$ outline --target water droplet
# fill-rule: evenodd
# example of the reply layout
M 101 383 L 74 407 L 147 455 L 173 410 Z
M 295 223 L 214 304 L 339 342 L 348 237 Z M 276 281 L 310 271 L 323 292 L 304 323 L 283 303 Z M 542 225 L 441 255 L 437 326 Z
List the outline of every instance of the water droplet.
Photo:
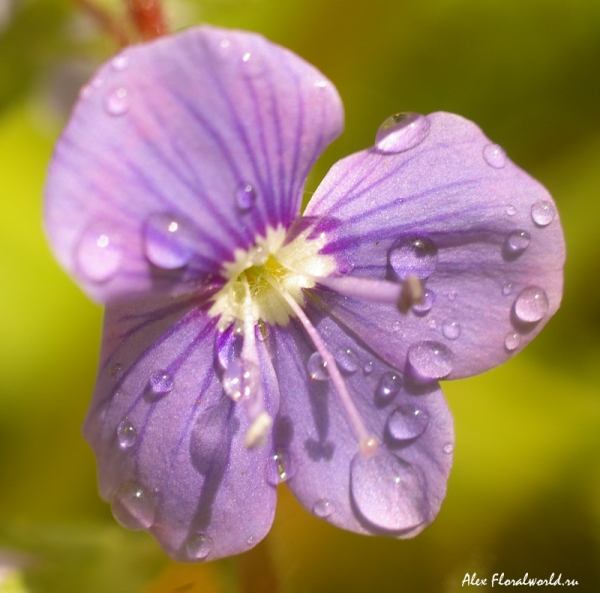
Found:
M 508 333 L 505 337 L 504 343 L 506 350 L 511 351 L 511 352 L 518 348 L 520 344 L 521 340 L 519 334 L 515 333 Z
M 256 332 L 256 337 L 259 342 L 264 342 L 268 339 L 270 332 L 269 325 L 263 322 L 259 321 L 258 328 Z
M 242 212 L 247 212 L 251 209 L 255 202 L 256 198 L 256 192 L 254 188 L 251 184 L 245 183 L 240 185 L 236 191 L 235 195 L 236 203 L 237 208 Z
M 173 377 L 167 372 L 163 370 L 159 370 L 150 376 L 149 385 L 151 390 L 154 395 L 159 396 L 169 393 L 173 388 Z
M 412 368 L 421 379 L 432 380 L 441 379 L 450 374 L 453 368 L 453 356 L 451 350 L 442 344 L 434 341 L 421 341 L 410 346 L 407 353 L 408 361 Z
M 117 116 L 125 114 L 130 109 L 130 98 L 127 89 L 120 87 L 113 90 L 106 96 L 104 104 L 106 110 L 110 115 Z
M 255 543 L 255 538 L 252 536 L 248 536 L 246 540 L 246 544 L 249 546 L 253 546 Z
M 447 293 L 447 298 L 451 301 L 455 301 L 457 296 L 457 292 L 455 291 L 451 291 Z
M 506 207 L 506 214 L 509 216 L 514 216 L 516 213 L 516 208 L 512 205 L 510 205 Z
M 511 295 L 514 289 L 514 284 L 510 283 L 508 283 L 503 286 L 502 291 L 503 296 L 507 296 Z
M 363 369 L 364 374 L 367 375 L 371 373 L 373 371 L 374 365 L 373 361 L 369 361 L 364 364 Z
M 385 403 L 389 403 L 399 392 L 402 386 L 402 379 L 399 373 L 388 371 L 381 376 L 375 395 L 377 401 Z
M 530 244 L 531 236 L 526 230 L 513 230 L 506 238 L 504 245 L 504 250 L 506 254 L 515 256 L 524 252 Z
M 357 509 L 364 518 L 371 524 L 389 531 L 402 531 L 417 527 L 426 520 L 426 499 L 422 482 L 417 473 L 410 464 L 396 457 L 380 447 L 375 455 L 369 458 L 359 453 L 351 461 L 351 493 Z
M 515 314 L 520 321 L 528 323 L 536 322 L 540 320 L 547 314 L 549 307 L 549 302 L 545 291 L 537 287 L 526 287 L 518 296 L 514 305 Z
M 242 63 L 242 70 L 245 76 L 251 78 L 255 78 L 264 75 L 268 69 L 268 64 L 264 57 L 254 52 L 248 52 L 243 53 L 241 61 Z
M 323 360 L 321 356 L 318 352 L 314 352 L 309 358 L 307 365 L 308 370 L 310 377 L 314 380 L 324 381 L 329 379 L 329 373 L 327 369 L 327 363 Z
M 117 435 L 119 443 L 121 449 L 126 449 L 132 447 L 137 439 L 137 432 L 129 419 L 125 417 L 118 426 L 117 431 Z
M 349 348 L 340 348 L 337 352 L 336 357 L 335 357 L 340 369 L 341 370 L 346 373 L 349 374 L 355 373 L 358 369 L 360 364 L 359 359 L 355 352 Z
M 114 226 L 107 222 L 100 222 L 91 225 L 82 235 L 77 247 L 76 258 L 79 269 L 89 280 L 99 283 L 105 282 L 113 278 L 120 269 L 123 258 L 123 254 L 120 243 L 120 238 Z
M 223 374 L 222 383 L 226 395 L 236 402 L 242 398 L 247 399 L 251 399 L 257 392 L 260 379 L 259 369 L 254 363 L 237 358 L 230 362 L 227 368 Z
M 109 374 L 113 379 L 118 380 L 122 378 L 124 374 L 124 368 L 122 364 L 118 363 L 114 363 L 109 366 Z
M 313 506 L 313 512 L 317 517 L 322 518 L 326 518 L 330 516 L 334 512 L 335 508 L 332 502 L 326 499 L 319 499 Z
M 397 321 L 395 321 L 392 325 L 392 329 L 394 332 L 398 332 L 402 330 L 403 326 L 403 322 L 399 320 Z
M 104 80 L 101 76 L 97 76 L 90 82 L 91 86 L 95 89 L 101 88 L 104 84 Z
M 450 340 L 456 340 L 460 336 L 461 330 L 460 324 L 456 321 L 450 321 L 443 324 L 442 328 L 442 332 L 445 337 Z
M 438 329 L 438 325 L 437 320 L 432 318 L 427 323 L 428 328 L 432 330 L 433 331 L 437 331 Z
M 433 305 L 435 301 L 435 295 L 433 291 L 426 289 L 423 295 L 422 302 L 418 303 L 415 303 L 412 307 L 413 312 L 418 315 L 423 316 L 431 310 Z
M 552 203 L 548 201 L 536 201 L 531 208 L 531 216 L 534 223 L 539 226 L 544 227 L 551 223 L 555 216 L 555 209 Z
M 208 535 L 197 533 L 189 537 L 186 542 L 186 549 L 188 557 L 192 560 L 204 560 L 210 553 L 212 549 L 212 540 Z
M 145 486 L 135 481 L 126 481 L 116 490 L 113 496 L 111 507 L 114 518 L 124 527 L 133 530 L 149 529 L 155 521 L 155 510 L 152 498 Z
M 415 276 L 420 279 L 424 279 L 430 276 L 436 269 L 438 258 L 438 251 L 434 243 L 428 238 L 424 236 L 417 236 L 413 235 L 401 239 L 394 244 L 390 250 L 388 256 L 390 265 L 399 280 L 405 280 L 410 276 Z
M 228 368 L 232 361 L 240 357 L 243 345 L 243 337 L 233 329 L 233 325 L 223 332 L 217 332 L 215 342 L 215 349 L 218 361 L 222 369 L 224 370 Z
M 448 443 L 444 445 L 443 448 L 444 453 L 449 454 L 451 454 L 452 453 L 454 449 L 454 445 L 452 443 Z
M 428 136 L 430 124 L 429 121 L 425 116 L 415 113 L 398 113 L 387 118 L 380 127 L 377 132 L 375 142 L 375 146 L 378 151 L 389 154 L 398 153 L 408 150 L 417 146 Z
M 425 411 L 411 404 L 405 404 L 395 409 L 389 416 L 387 422 L 387 426 L 389 433 L 393 439 L 400 441 L 413 439 L 419 437 L 427 428 L 429 421 L 429 414 Z
M 315 86 L 318 88 L 325 88 L 329 85 L 328 84 L 326 80 L 320 80 L 315 83 Z
M 504 168 L 506 164 L 506 153 L 499 145 L 495 144 L 487 144 L 483 149 L 483 157 L 486 162 L 492 167 L 498 169 Z
M 296 467 L 293 457 L 290 451 L 286 449 L 278 449 L 272 456 L 267 467 L 267 482 L 274 486 L 287 481 L 295 475 Z
M 191 246 L 194 236 L 193 225 L 180 217 L 169 213 L 156 213 L 149 216 L 144 226 L 143 232 L 144 246 L 146 256 L 151 263 L 163 269 L 176 269 L 188 264 L 194 254 Z
M 86 85 L 82 86 L 79 92 L 79 96 L 81 99 L 85 99 L 89 98 L 92 94 L 94 89 L 92 85 L 90 84 L 84 84 Z
M 123 53 L 116 56 L 111 60 L 111 64 L 113 69 L 118 72 L 124 71 L 128 67 L 129 63 L 129 57 Z

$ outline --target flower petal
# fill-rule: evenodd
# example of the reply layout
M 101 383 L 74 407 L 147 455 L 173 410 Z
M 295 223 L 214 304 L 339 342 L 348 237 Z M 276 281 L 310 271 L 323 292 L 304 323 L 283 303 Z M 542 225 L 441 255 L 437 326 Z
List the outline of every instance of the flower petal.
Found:
M 215 319 L 209 320 L 199 307 L 198 299 L 180 298 L 176 300 L 155 300 L 111 307 L 107 309 L 101 364 L 92 405 L 83 431 L 97 454 L 101 495 L 112 503 L 113 514 L 125 527 L 150 530 L 169 555 L 180 561 L 210 560 L 245 551 L 260 541 L 269 530 L 274 516 L 276 495 L 274 487 L 267 482 L 267 448 L 249 450 L 243 445 L 249 422 L 243 406 L 234 404 L 224 393 L 217 371 Z M 276 415 L 278 391 L 265 389 L 265 408 L 272 416 Z
M 250 246 L 258 232 L 263 234 L 267 226 L 288 225 L 298 213 L 307 172 L 325 147 L 342 131 L 343 111 L 336 89 L 322 74 L 294 54 L 254 34 L 203 27 L 130 48 L 100 68 L 91 82 L 83 88 L 71 119 L 55 149 L 46 188 L 46 228 L 57 258 L 94 300 L 110 301 L 119 296 L 158 290 L 180 293 L 208 275 L 218 273 L 224 261 L 232 260 L 234 249 Z
M 338 217 L 343 223 L 337 230 L 337 239 L 323 250 L 336 254 L 352 252 L 355 276 L 401 281 L 412 275 L 423 280 L 426 291 L 425 301 L 404 316 L 394 307 L 345 298 L 324 290 L 320 295 L 335 316 L 364 339 L 386 362 L 422 379 L 458 378 L 479 373 L 503 362 L 534 338 L 559 306 L 562 292 L 562 270 L 565 255 L 563 234 L 556 209 L 547 190 L 508 160 L 500 147 L 491 143 L 473 123 L 452 114 L 436 113 L 428 116 L 408 117 L 406 126 L 396 129 L 397 136 L 380 137 L 377 147 L 351 156 L 334 165 L 308 205 L 306 216 Z
M 291 470 L 287 484 L 308 511 L 340 527 L 360 533 L 409 537 L 415 535 L 433 521 L 444 498 L 451 465 L 454 439 L 452 419 L 438 384 L 410 385 L 395 370 L 380 359 L 363 343 L 309 304 L 311 320 L 321 317 L 317 329 L 338 362 L 356 406 L 367 427 L 381 441 L 376 454 L 370 459 L 359 453 L 359 444 L 331 382 L 321 375 L 309 372 L 314 348 L 297 322 L 292 322 L 289 331 L 275 330 L 271 346 L 273 361 L 279 380 L 282 397 L 279 416 L 274 429 L 275 452 L 289 459 Z

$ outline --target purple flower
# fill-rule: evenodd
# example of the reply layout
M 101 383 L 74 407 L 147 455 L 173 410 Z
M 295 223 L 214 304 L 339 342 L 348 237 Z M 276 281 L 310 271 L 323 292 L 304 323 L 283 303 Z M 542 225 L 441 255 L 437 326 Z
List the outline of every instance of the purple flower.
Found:
M 100 368 L 84 433 L 97 454 L 101 495 L 110 501 L 117 521 L 132 529 L 148 529 L 172 557 L 186 561 L 216 558 L 245 551 L 266 536 L 274 516 L 277 483 L 285 482 L 308 511 L 335 525 L 364 534 L 412 537 L 433 521 L 445 495 L 454 442 L 452 419 L 437 381 L 474 375 L 503 362 L 529 342 L 558 308 L 562 292 L 563 236 L 554 204 L 544 188 L 517 167 L 469 121 L 449 113 L 392 115 L 377 132 L 375 147 L 346 158 L 332 168 L 300 217 L 304 181 L 314 161 L 343 128 L 342 106 L 335 88 L 322 74 L 290 52 L 253 34 L 203 27 L 130 48 L 102 67 L 86 87 L 54 154 L 46 189 L 46 229 L 58 260 L 92 298 L 107 303 Z

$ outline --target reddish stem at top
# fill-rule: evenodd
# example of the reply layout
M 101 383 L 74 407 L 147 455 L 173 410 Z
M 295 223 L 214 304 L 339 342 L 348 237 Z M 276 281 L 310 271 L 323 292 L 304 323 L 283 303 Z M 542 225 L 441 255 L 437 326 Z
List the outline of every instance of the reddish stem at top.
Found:
M 133 22 L 142 39 L 147 40 L 161 36 L 167 33 L 167 28 L 163 10 L 161 0 L 126 0 L 130 15 Z

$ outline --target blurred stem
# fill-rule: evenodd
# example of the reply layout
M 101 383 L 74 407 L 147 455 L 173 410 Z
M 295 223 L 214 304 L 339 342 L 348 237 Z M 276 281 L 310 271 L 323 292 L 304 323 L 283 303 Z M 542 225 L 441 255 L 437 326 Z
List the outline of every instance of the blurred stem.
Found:
M 127 4 L 131 18 L 142 39 L 147 40 L 162 36 L 168 32 L 162 6 L 161 0 L 125 0 Z
M 252 549 L 238 557 L 239 565 L 239 578 L 240 589 L 241 593 L 276 593 L 279 589 L 279 582 L 273 566 L 270 557 L 266 543 L 263 541 Z

